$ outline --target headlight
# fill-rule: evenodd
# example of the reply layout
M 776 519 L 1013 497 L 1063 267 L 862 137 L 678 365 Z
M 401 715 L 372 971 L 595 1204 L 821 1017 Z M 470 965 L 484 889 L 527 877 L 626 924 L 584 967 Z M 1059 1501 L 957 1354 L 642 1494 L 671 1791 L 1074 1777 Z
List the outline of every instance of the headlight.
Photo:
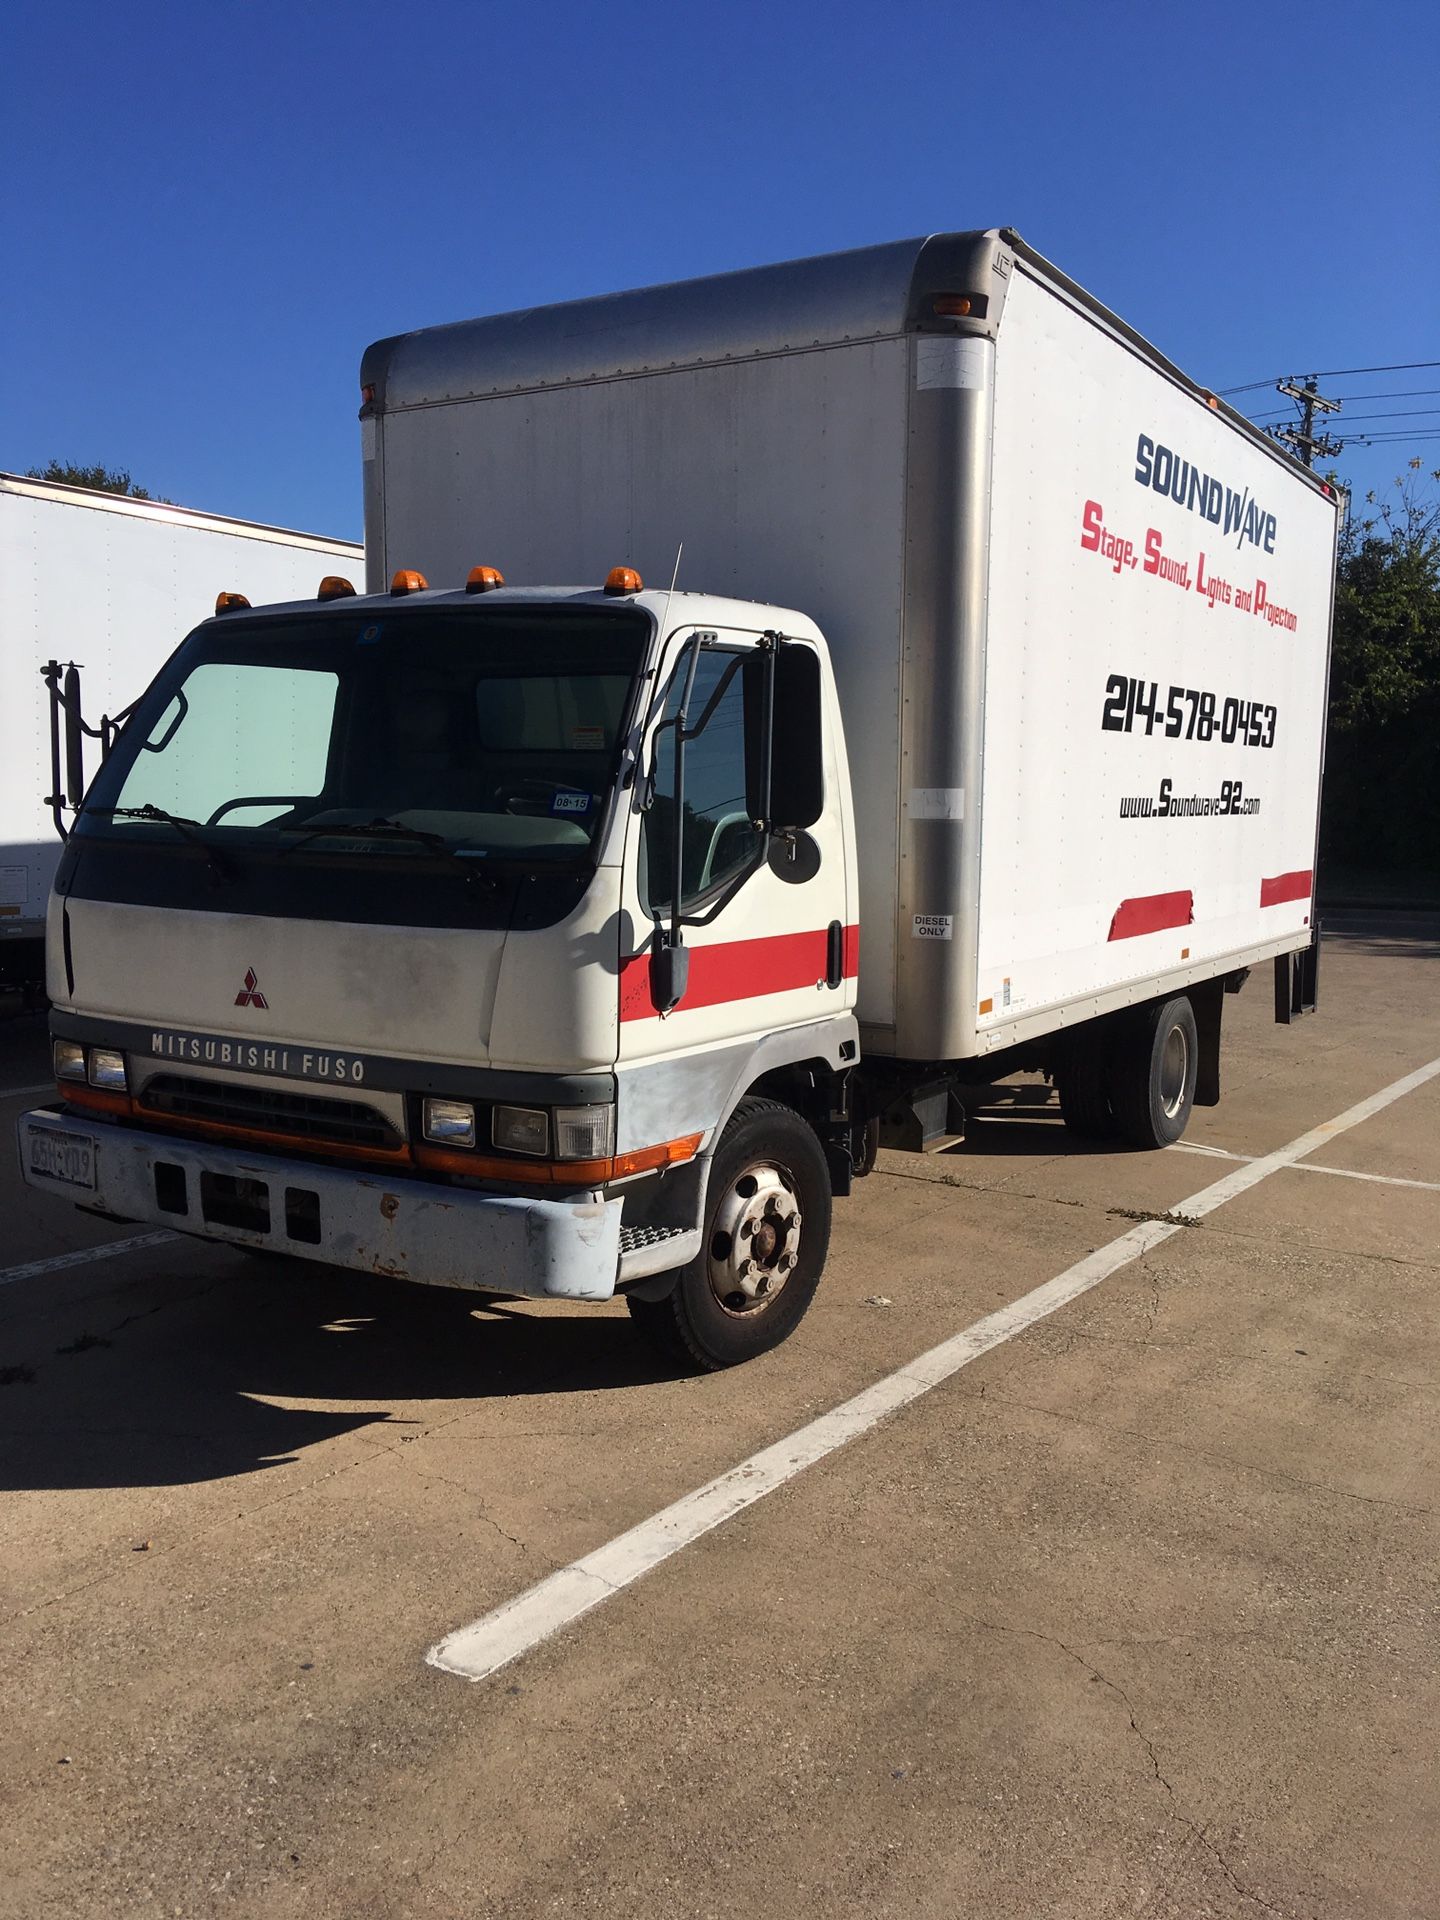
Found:
M 492 1113 L 492 1142 L 497 1148 L 544 1157 L 548 1149 L 549 1139 L 548 1114 L 544 1111 L 497 1105 Z
M 83 1046 L 74 1042 L 59 1040 L 54 1043 L 53 1050 L 54 1073 L 57 1081 L 86 1081 L 87 1071 L 85 1050 Z
M 127 1087 L 126 1068 L 123 1052 L 92 1047 L 89 1056 L 89 1082 L 93 1087 L 124 1091 Z
M 423 1132 L 426 1139 L 452 1146 L 474 1147 L 476 1140 L 475 1110 L 472 1104 L 450 1100 L 426 1098 L 423 1103 Z
M 554 1115 L 556 1140 L 555 1155 L 558 1160 L 590 1161 L 610 1158 L 614 1153 L 615 1111 L 613 1104 L 556 1108 Z

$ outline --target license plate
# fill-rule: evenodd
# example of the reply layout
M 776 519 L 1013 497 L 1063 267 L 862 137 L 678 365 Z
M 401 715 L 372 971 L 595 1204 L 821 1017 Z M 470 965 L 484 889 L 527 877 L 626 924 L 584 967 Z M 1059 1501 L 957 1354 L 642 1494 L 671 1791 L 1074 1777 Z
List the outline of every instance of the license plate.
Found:
M 32 1127 L 28 1130 L 29 1150 L 29 1166 L 32 1173 L 88 1189 L 95 1189 L 94 1141 L 45 1128 Z

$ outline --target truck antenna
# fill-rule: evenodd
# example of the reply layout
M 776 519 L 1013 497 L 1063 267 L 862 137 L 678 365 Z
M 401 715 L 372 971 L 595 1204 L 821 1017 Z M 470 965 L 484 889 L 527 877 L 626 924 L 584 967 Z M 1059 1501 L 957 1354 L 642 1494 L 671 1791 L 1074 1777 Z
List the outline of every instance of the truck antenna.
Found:
M 661 638 L 664 639 L 668 631 L 670 603 L 676 588 L 683 550 L 683 539 L 678 545 L 664 612 L 661 624 Z

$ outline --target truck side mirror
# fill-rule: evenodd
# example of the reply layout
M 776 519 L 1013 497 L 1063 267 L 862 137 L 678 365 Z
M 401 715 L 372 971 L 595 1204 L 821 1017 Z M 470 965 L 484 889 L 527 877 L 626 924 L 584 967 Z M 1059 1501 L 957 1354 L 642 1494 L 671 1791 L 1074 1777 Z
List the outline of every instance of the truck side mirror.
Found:
M 685 946 L 663 939 L 658 929 L 650 953 L 649 979 L 651 1004 L 659 1014 L 668 1014 L 683 1000 L 688 983 L 689 950 Z
M 824 807 L 822 678 L 818 654 L 806 645 L 776 638 L 746 662 L 747 808 L 753 821 L 765 821 L 772 832 L 788 832 L 813 826 Z

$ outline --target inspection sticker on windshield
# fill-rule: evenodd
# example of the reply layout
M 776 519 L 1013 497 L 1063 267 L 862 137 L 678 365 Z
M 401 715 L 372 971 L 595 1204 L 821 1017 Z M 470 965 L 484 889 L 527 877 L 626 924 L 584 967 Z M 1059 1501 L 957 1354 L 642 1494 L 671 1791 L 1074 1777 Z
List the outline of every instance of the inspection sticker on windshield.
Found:
M 591 797 L 588 793 L 576 791 L 562 791 L 555 794 L 552 801 L 552 813 L 557 814 L 582 815 L 588 812 L 591 804 Z
M 570 728 L 570 742 L 572 750 L 605 750 L 605 727 L 597 725 L 575 725 Z
M 953 936 L 953 915 L 937 915 L 915 914 L 913 922 L 913 936 L 918 939 L 951 941 Z

